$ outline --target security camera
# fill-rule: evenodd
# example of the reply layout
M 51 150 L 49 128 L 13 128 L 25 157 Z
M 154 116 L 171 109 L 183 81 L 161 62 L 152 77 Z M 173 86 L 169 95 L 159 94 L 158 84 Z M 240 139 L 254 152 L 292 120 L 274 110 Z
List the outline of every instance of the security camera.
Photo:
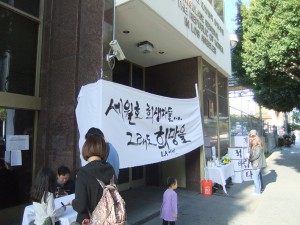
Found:
M 122 50 L 117 41 L 118 40 L 112 40 L 109 44 L 111 47 L 112 51 L 112 55 L 107 54 L 107 61 L 111 61 L 110 60 L 115 57 L 120 61 L 125 59 L 126 58 Z

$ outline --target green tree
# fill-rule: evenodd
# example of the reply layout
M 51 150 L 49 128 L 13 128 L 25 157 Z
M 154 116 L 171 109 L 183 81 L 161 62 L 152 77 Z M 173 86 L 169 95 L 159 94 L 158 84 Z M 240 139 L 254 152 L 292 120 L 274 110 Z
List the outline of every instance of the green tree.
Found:
M 242 49 L 240 53 L 242 63 L 242 68 L 234 75 L 238 77 L 240 84 L 253 90 L 255 101 L 266 108 L 277 111 L 286 112 L 292 111 L 294 107 L 300 108 L 300 57 L 299 53 L 300 47 L 300 0 L 253 0 L 248 8 L 239 3 L 240 21 L 242 26 L 238 28 L 237 32 L 242 34 Z
M 0 108 L 0 121 L 2 121 L 6 119 L 6 109 L 2 108 Z
M 300 124 L 300 111 L 298 110 L 293 110 L 292 119 L 293 123 Z
M 241 11 L 246 9 L 245 8 L 245 4 L 244 6 L 242 2 L 243 1 L 239 0 L 236 3 L 237 10 L 237 14 L 235 20 L 237 27 L 235 31 L 239 41 L 238 41 L 236 46 L 232 49 L 232 61 L 231 59 L 232 65 L 232 72 L 234 77 L 237 78 L 237 84 L 239 84 L 247 87 L 251 87 L 251 81 L 246 75 L 245 69 L 243 68 L 242 64 L 242 60 L 241 53 L 242 55 L 243 32 L 242 21 L 243 19 L 241 15 Z

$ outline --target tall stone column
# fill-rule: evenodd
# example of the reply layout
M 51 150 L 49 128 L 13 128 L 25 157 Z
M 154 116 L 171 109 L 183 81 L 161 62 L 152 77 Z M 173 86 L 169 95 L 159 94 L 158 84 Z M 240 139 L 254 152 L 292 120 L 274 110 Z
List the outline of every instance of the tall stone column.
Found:
M 106 72 L 106 79 L 111 79 L 111 75 L 106 65 L 105 56 L 108 51 L 107 47 L 112 38 L 113 8 L 113 0 L 99 0 L 95 1 L 67 0 L 63 1 L 47 0 L 44 7 L 44 17 L 41 72 L 40 87 L 40 94 L 42 101 L 42 109 L 39 114 L 38 138 L 37 143 L 37 160 L 36 165 L 37 169 L 43 166 L 49 166 L 55 170 L 61 165 L 67 165 L 74 173 L 80 165 L 78 142 L 79 136 L 76 120 L 75 111 L 77 103 L 77 97 L 80 90 L 81 86 L 97 81 L 101 76 L 101 69 Z

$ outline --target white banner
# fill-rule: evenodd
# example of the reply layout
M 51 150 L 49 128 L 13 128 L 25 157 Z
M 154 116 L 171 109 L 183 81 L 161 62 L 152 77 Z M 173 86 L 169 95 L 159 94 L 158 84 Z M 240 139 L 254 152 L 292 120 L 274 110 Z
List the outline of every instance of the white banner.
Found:
M 120 161 L 120 168 L 125 168 L 149 164 L 167 160 L 183 155 L 203 145 L 203 135 L 199 101 L 199 98 L 185 99 L 179 99 L 169 98 L 152 94 L 129 87 L 108 81 L 100 80 L 95 83 L 89 84 L 81 88 L 78 98 L 78 103 L 76 109 L 76 116 L 80 135 L 79 146 L 81 150 L 85 140 L 85 135 L 89 128 L 94 127 L 100 128 L 104 134 L 106 139 L 115 147 L 118 152 Z M 81 163 L 83 167 L 87 162 L 83 160 L 80 151 Z

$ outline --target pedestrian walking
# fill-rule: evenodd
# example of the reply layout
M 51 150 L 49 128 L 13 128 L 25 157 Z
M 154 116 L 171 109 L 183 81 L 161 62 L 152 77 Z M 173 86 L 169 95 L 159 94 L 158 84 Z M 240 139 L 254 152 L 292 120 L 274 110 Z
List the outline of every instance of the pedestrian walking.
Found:
M 295 144 L 296 137 L 294 131 L 292 134 L 292 144 L 296 145 Z

